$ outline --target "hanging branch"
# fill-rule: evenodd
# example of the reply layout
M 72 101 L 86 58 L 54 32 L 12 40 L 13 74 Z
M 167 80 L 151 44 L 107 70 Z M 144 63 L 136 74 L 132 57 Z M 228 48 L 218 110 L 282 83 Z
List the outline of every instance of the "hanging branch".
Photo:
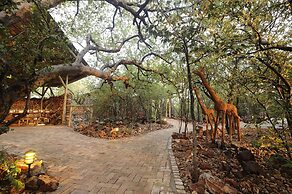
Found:
M 107 29 L 108 29 L 112 32 L 115 27 L 115 19 L 117 14 L 119 10 L 119 8 L 116 8 L 112 19 L 112 27 L 108 27 Z

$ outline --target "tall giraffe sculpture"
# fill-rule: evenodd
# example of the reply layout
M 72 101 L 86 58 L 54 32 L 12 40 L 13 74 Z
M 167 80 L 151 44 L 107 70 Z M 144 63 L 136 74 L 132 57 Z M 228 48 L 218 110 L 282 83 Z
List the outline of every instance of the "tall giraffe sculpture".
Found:
M 194 92 L 195 90 L 195 94 L 202 110 L 202 114 L 205 116 L 206 124 L 206 137 L 208 141 L 210 138 L 208 127 L 209 122 L 210 124 L 212 133 L 214 129 L 213 128 L 213 123 L 215 123 L 214 110 L 215 109 L 210 109 L 206 107 L 202 100 L 200 96 L 200 94 L 198 90 L 194 85 L 193 88 Z
M 233 104 L 228 103 L 224 103 L 224 102 L 220 97 L 214 90 L 210 85 L 206 79 L 205 74 L 204 68 L 201 68 L 196 71 L 195 70 L 195 74 L 199 76 L 204 86 L 207 90 L 211 97 L 211 100 L 215 103 L 214 108 L 216 111 L 216 117 L 214 130 L 212 132 L 212 141 L 215 142 L 216 135 L 219 123 L 220 116 L 221 116 L 222 124 L 222 135 L 221 140 L 222 138 L 222 143 L 224 143 L 224 135 L 225 119 L 226 113 L 229 118 L 230 130 L 229 134 L 230 136 L 230 140 L 232 140 L 233 124 L 233 119 L 235 119 L 236 123 L 236 127 L 238 134 L 238 140 L 240 140 L 240 121 L 240 117 L 238 116 L 237 109 Z
M 194 72 L 195 74 L 199 76 L 204 86 L 207 90 L 210 95 L 211 99 L 214 103 L 214 108 L 216 111 L 216 117 L 214 129 L 212 132 L 212 142 L 214 142 L 215 144 L 216 135 L 219 123 L 219 119 L 221 115 L 222 121 L 222 133 L 221 140 L 223 145 L 224 141 L 224 133 L 225 119 L 227 107 L 227 104 L 223 102 L 223 101 L 210 85 L 206 79 L 205 74 L 205 72 L 203 68 L 200 68 Z

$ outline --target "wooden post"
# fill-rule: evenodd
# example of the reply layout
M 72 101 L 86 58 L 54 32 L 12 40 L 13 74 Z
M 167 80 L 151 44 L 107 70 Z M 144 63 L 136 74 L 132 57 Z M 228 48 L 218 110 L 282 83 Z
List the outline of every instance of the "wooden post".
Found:
M 64 87 L 65 89 L 64 100 L 63 109 L 62 120 L 62 124 L 65 124 L 66 122 L 66 112 L 67 100 L 68 86 L 68 74 L 66 77 L 66 82 Z M 63 81 L 61 77 L 59 78 Z

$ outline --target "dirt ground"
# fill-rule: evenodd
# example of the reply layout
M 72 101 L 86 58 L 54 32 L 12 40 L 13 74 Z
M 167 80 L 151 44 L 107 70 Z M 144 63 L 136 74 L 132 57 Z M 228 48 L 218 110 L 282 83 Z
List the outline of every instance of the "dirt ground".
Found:
M 292 181 L 291 160 L 289 160 L 283 149 L 279 148 L 277 140 L 267 129 L 256 129 L 248 128 L 244 130 L 244 135 L 243 139 L 240 143 L 236 140 L 233 140 L 233 143 L 228 142 L 228 137 L 226 136 L 227 143 L 223 146 L 206 141 L 205 136 L 198 138 L 198 163 L 200 174 L 207 173 L 218 178 L 217 182 L 220 180 L 223 184 L 227 184 L 231 188 L 228 193 L 282 193 L 292 193 Z M 195 191 L 198 193 L 213 193 L 210 188 L 203 184 L 193 182 L 192 153 L 192 134 L 188 133 L 186 136 L 182 134 L 174 133 L 172 146 L 180 172 L 181 177 L 187 191 L 191 193 Z M 252 157 L 252 161 L 246 162 L 241 160 L 242 153 L 248 154 Z M 220 188 L 216 188 L 220 193 Z

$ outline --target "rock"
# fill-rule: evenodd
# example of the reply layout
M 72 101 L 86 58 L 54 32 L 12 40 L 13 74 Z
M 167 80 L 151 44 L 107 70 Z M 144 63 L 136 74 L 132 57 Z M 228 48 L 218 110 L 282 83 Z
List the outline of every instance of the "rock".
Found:
M 240 148 L 240 150 L 237 155 L 237 159 L 241 165 L 243 169 L 243 173 L 246 174 L 260 174 L 261 172 L 261 168 L 255 160 L 255 156 L 251 153 L 251 151 L 245 148 Z
M 222 170 L 227 172 L 228 175 L 231 171 L 232 169 L 232 167 L 230 165 L 230 163 L 229 165 L 226 161 L 222 161 Z
M 227 184 L 223 181 L 217 177 L 213 176 L 209 173 L 204 173 L 200 175 L 199 179 L 199 183 L 204 184 L 204 186 L 205 190 L 211 193 L 223 193 L 234 194 L 241 193 L 238 191 L 233 187 L 228 184 Z
M 241 163 L 244 161 L 255 161 L 255 157 L 254 156 L 251 152 L 250 150 L 243 148 L 241 148 L 241 152 L 240 150 L 237 155 L 237 158 L 240 164 Z
M 34 162 L 34 163 L 31 169 L 31 173 L 33 176 L 37 176 L 41 175 L 46 174 L 46 170 L 44 166 L 42 161 L 38 161 Z
M 199 167 L 201 170 L 209 170 L 213 167 L 209 164 L 211 163 L 204 162 L 200 162 Z
M 234 171 L 233 173 L 236 178 L 240 179 L 244 177 L 243 173 L 240 171 L 235 171 L 237 172 Z
M 259 189 L 256 185 L 251 182 L 252 181 L 246 180 L 248 181 L 244 181 L 240 182 L 240 186 L 241 190 L 245 193 L 252 193 L 257 194 L 259 193 Z
M 191 175 L 192 182 L 197 182 L 199 177 L 199 172 L 193 168 L 189 168 L 188 170 L 190 173 L 190 177 Z
M 9 194 L 15 194 L 24 193 L 24 188 L 22 189 L 17 189 L 14 187 L 13 186 L 9 192 Z M 1 194 L 2 194 L 2 193 L 1 192 Z
M 291 166 L 286 165 L 282 165 L 282 166 L 280 170 L 281 173 L 286 174 L 288 178 L 292 179 L 292 170 Z
M 50 192 L 54 191 L 58 188 L 59 182 L 54 178 L 47 175 L 40 175 L 38 181 L 39 187 L 40 185 L 39 190 L 43 192 Z
M 191 189 L 192 191 L 200 194 L 205 192 L 205 189 L 204 182 L 201 181 L 200 183 L 200 181 L 191 185 Z
M 230 149 L 226 149 L 228 150 L 224 150 L 223 152 L 229 159 L 233 157 L 233 151 Z
M 228 178 L 224 178 L 224 182 L 228 184 L 233 187 L 238 188 L 239 184 L 239 183 L 232 179 Z
M 243 170 L 243 172 L 246 174 L 255 174 L 259 175 L 261 172 L 261 167 L 259 165 L 256 161 L 248 161 L 246 162 L 242 162 L 242 165 L 241 163 Z
M 201 154 L 209 158 L 214 158 L 214 154 L 215 155 L 213 151 L 211 150 L 202 150 L 200 154 Z
M 37 176 L 33 176 L 31 177 L 26 181 L 25 186 L 26 189 L 32 190 L 36 191 L 34 190 L 38 190 L 39 187 L 38 182 L 38 178 Z

